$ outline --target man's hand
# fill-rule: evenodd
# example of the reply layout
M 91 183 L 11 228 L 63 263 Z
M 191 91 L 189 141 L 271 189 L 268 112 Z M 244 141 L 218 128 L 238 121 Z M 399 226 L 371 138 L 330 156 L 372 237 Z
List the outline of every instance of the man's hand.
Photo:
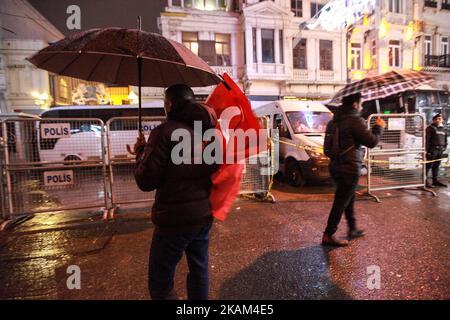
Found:
M 131 148 L 128 144 L 126 147 L 128 152 L 133 155 L 136 155 L 139 149 L 145 147 L 146 143 L 144 135 L 141 131 L 138 136 L 135 144 L 133 150 L 131 150 Z
M 387 128 L 386 127 L 386 122 L 380 117 L 378 117 L 375 122 L 375 125 L 377 125 L 381 127 L 383 129 Z

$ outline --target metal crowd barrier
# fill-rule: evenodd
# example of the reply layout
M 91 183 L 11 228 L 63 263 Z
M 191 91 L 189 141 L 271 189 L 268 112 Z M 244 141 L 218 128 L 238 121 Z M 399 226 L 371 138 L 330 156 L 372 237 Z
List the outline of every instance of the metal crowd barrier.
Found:
M 273 176 L 275 175 L 274 168 L 275 163 L 274 158 L 275 153 L 274 146 L 272 142 L 271 131 L 268 125 L 270 121 L 265 117 L 258 118 L 261 128 L 267 132 L 267 150 L 262 152 L 247 159 L 246 160 L 243 176 L 241 182 L 240 195 L 251 195 L 260 200 L 268 200 L 271 202 L 275 202 L 275 198 L 270 192 L 272 185 Z
M 100 119 L 21 119 L 17 118 L 4 120 L 1 124 L 0 147 L 0 206 L 2 210 L 0 217 L 0 226 L 2 219 L 10 223 L 35 213 L 98 208 L 102 209 L 104 219 L 114 216 L 114 210 L 125 204 L 150 203 L 154 200 L 152 194 L 140 191 L 135 182 L 134 175 L 135 156 L 128 153 L 127 145 L 133 146 L 137 138 L 138 117 L 133 117 L 111 118 L 105 125 Z M 267 199 L 274 201 L 270 191 L 273 173 L 274 155 L 267 118 L 260 118 L 261 125 L 268 130 L 268 150 L 259 154 L 255 163 L 248 159 L 241 185 L 241 195 L 254 195 L 258 200 Z M 165 117 L 143 117 L 143 128 L 146 139 L 155 127 L 165 121 Z
M 153 193 L 143 192 L 137 187 L 134 177 L 135 156 L 127 152 L 127 144 L 132 148 L 135 144 L 138 130 L 138 117 L 118 117 L 109 119 L 106 124 L 108 163 L 111 198 L 112 205 L 110 217 L 114 217 L 114 211 L 119 208 L 121 204 L 128 204 L 153 201 Z M 146 140 L 154 128 L 165 121 L 166 117 L 143 117 L 142 127 Z
M 98 119 L 59 119 L 8 119 L 2 122 L 3 149 L 3 170 L 6 187 L 3 206 L 7 207 L 7 218 L 11 221 L 18 220 L 21 216 L 35 213 L 77 209 L 101 208 L 106 211 L 108 207 L 105 156 L 105 144 L 104 123 Z
M 369 149 L 367 153 L 368 165 L 368 194 L 375 198 L 379 202 L 379 198 L 372 192 L 389 190 L 418 188 L 436 194 L 430 190 L 426 189 L 426 167 L 425 163 L 426 159 L 425 134 L 426 125 L 424 116 L 418 114 L 373 114 L 368 119 L 368 123 L 369 129 L 373 128 L 378 117 L 382 118 L 387 125 L 377 147 L 373 149 Z

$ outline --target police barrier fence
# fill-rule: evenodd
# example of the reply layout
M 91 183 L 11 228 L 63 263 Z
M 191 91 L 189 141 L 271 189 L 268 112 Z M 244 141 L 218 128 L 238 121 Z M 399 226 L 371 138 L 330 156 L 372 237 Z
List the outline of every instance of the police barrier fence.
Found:
M 100 208 L 104 210 L 104 219 L 110 211 L 112 217 L 116 208 L 123 204 L 146 202 L 152 202 L 152 195 L 140 191 L 134 181 L 133 170 L 135 161 L 134 156 L 127 151 L 127 145 L 133 146 L 136 141 L 138 118 L 111 118 L 106 125 L 99 119 L 8 119 L 1 122 L 0 157 L 1 182 L 0 186 L 2 214 L 3 218 L 13 221 L 34 213 L 76 209 Z M 268 150 L 247 161 L 241 186 L 241 195 L 255 194 L 259 200 L 267 199 L 275 201 L 270 192 L 273 173 L 274 155 L 266 118 L 260 118 L 261 127 L 268 130 Z M 162 117 L 143 117 L 144 136 L 148 137 L 151 131 L 166 119 Z
M 425 119 L 421 114 L 373 114 L 368 119 L 369 130 L 373 127 L 378 116 L 386 122 L 387 126 L 376 148 L 368 150 L 367 154 L 368 176 L 367 174 L 368 194 L 380 202 L 378 197 L 372 192 L 399 189 L 407 189 L 418 188 L 435 194 L 431 191 L 426 189 L 426 164 L 425 130 L 426 126 Z
M 120 117 L 110 119 L 106 124 L 108 163 L 111 198 L 112 206 L 109 215 L 110 218 L 114 217 L 115 210 L 126 204 L 147 203 L 151 203 L 154 199 L 154 194 L 140 191 L 135 182 L 133 173 L 135 162 L 135 156 L 127 152 L 127 145 L 132 147 L 136 140 L 138 125 L 138 117 Z M 242 176 L 240 195 L 255 195 L 255 199 L 275 201 L 274 197 L 270 194 L 271 182 L 273 175 L 273 147 L 270 143 L 270 131 L 268 128 L 268 120 L 265 118 L 259 118 L 260 124 L 262 128 L 267 130 L 267 136 L 268 150 L 261 153 L 251 159 L 247 159 L 243 177 Z M 165 121 L 165 117 L 144 117 L 142 126 L 146 140 L 153 129 L 160 124 Z
M 266 130 L 267 142 L 267 150 L 263 151 L 258 154 L 246 159 L 245 167 L 241 183 L 240 194 L 247 196 L 251 195 L 252 196 L 259 200 L 267 200 L 271 202 L 275 202 L 275 198 L 270 192 L 272 185 L 273 178 L 276 173 L 275 159 L 278 159 L 277 148 L 278 144 L 272 140 L 272 132 L 269 127 L 269 121 L 267 117 L 259 117 L 258 119 L 261 130 Z
M 153 193 L 143 192 L 138 188 L 135 182 L 134 175 L 135 156 L 129 153 L 127 149 L 128 144 L 132 149 L 136 141 L 138 129 L 138 117 L 121 117 L 119 118 L 112 118 L 106 122 L 107 144 L 108 164 L 111 198 L 112 206 L 110 212 L 110 217 L 114 217 L 114 211 L 123 204 L 129 204 L 145 202 L 149 203 L 153 201 Z M 142 127 L 144 135 L 147 140 L 152 130 L 166 120 L 164 117 L 143 117 Z
M 8 119 L 2 122 L 2 131 L 3 143 L 2 147 L 3 161 L 3 169 L 6 188 L 3 199 L 9 220 L 15 220 L 24 215 L 41 212 L 75 209 L 101 208 L 106 211 L 108 207 L 106 171 L 105 144 L 106 140 L 103 121 L 96 119 L 59 119 Z

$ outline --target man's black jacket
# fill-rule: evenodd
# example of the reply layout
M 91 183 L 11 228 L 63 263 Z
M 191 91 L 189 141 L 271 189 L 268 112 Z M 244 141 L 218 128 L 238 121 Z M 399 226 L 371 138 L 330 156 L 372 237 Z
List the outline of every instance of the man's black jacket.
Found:
M 353 109 L 342 109 L 337 111 L 333 119 L 327 126 L 327 134 L 332 134 L 333 128 L 336 124 L 339 128 L 339 140 L 340 150 L 346 150 L 353 146 L 355 146 L 337 159 L 330 161 L 330 172 L 345 175 L 360 175 L 364 157 L 364 150 L 362 146 L 370 148 L 376 147 L 383 130 L 380 126 L 374 126 L 372 130 L 368 130 L 366 121 L 362 118 L 357 110 L 352 108 Z
M 216 169 L 216 165 L 194 164 L 194 129 L 194 121 L 201 121 L 203 131 L 215 127 L 216 119 L 214 112 L 202 105 L 192 102 L 187 102 L 183 105 L 173 107 L 168 116 L 168 121 L 160 125 L 152 131 L 145 147 L 137 151 L 136 164 L 134 173 L 137 184 L 141 190 L 146 191 L 156 190 L 155 202 L 152 209 L 152 220 L 159 232 L 168 233 L 183 233 L 194 232 L 212 220 L 209 196 L 212 185 L 211 176 Z M 186 129 L 191 135 L 191 153 L 192 157 L 190 165 L 184 163 L 176 165 L 172 162 L 171 155 L 172 150 L 180 141 L 171 141 L 172 133 L 178 129 Z
M 435 153 L 436 149 L 438 151 L 442 151 L 446 150 L 447 146 L 447 132 L 445 128 L 443 126 L 439 127 L 433 124 L 432 124 L 426 128 L 426 148 L 428 153 Z

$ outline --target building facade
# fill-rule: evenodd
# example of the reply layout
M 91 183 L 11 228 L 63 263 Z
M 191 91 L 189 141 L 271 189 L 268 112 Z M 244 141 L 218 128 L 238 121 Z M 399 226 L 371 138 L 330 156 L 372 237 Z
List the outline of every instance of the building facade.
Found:
M 347 79 L 345 43 L 345 32 L 340 31 L 332 32 L 321 30 L 306 30 L 300 27 L 302 23 L 311 20 L 327 1 L 287 0 L 262 1 L 252 0 L 242 1 L 220 0 L 169 0 L 160 20 L 160 28 L 163 35 L 184 44 L 205 60 L 219 73 L 227 72 L 233 77 L 252 101 L 254 106 L 283 97 L 290 96 L 305 98 L 329 99 L 345 84 Z M 207 95 L 209 88 L 199 89 L 197 93 Z
M 423 28 L 419 36 L 418 47 L 421 51 L 419 54 L 423 70 L 431 74 L 436 80 L 434 86 L 441 89 L 449 90 L 450 86 L 450 46 L 449 42 L 450 38 L 450 0 L 437 0 L 435 1 L 421 0 L 416 1 L 415 15 L 418 20 L 422 22 Z
M 63 38 L 62 34 L 25 0 L 5 0 L 0 2 L 1 18 L 0 41 L 0 96 L 1 112 L 4 113 L 17 111 L 35 113 L 39 113 L 41 109 L 49 108 L 52 104 L 51 86 L 48 72 L 38 69 L 25 59 L 46 46 L 50 42 Z
M 447 90 L 450 82 L 450 62 L 449 49 L 450 27 L 450 1 L 446 0 L 429 1 L 425 0 L 378 0 L 375 11 L 348 31 L 350 41 L 347 44 L 349 73 L 352 80 L 362 79 L 366 74 L 375 75 L 397 69 L 405 69 L 422 70 L 431 74 L 435 79 L 433 86 L 439 89 Z

